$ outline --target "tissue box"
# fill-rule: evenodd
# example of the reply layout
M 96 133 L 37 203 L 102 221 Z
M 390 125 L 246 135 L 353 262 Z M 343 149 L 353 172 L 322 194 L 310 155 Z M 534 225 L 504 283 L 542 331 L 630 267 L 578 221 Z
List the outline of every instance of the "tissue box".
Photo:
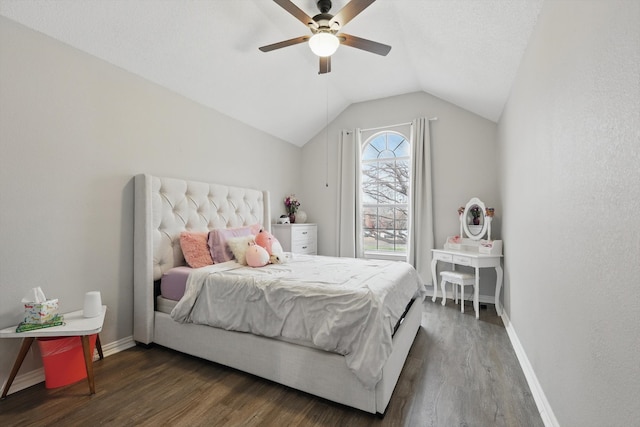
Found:
M 24 303 L 25 311 L 24 323 L 33 324 L 43 324 L 52 321 L 58 313 L 58 299 L 51 299 L 40 303 L 36 302 Z

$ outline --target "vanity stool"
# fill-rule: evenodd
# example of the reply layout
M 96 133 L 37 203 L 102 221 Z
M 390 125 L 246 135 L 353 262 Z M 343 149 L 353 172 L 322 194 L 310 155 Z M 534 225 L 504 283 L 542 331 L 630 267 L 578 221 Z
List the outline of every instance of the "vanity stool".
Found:
M 475 286 L 476 282 L 474 274 L 458 272 L 459 271 L 442 271 L 440 274 L 442 278 L 441 283 L 441 289 L 443 294 L 442 303 L 443 307 L 446 303 L 446 282 L 451 282 L 454 286 L 455 303 L 458 303 L 458 287 L 460 287 L 461 312 L 464 313 L 464 287 L 469 285 L 474 286 L 474 308 L 476 307 L 475 298 Z M 480 318 L 477 310 L 476 309 L 476 319 Z

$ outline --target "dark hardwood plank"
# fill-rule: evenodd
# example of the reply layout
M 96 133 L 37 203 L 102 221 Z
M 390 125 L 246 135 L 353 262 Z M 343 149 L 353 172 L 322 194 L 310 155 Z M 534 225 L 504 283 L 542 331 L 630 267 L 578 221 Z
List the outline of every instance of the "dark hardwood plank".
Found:
M 85 380 L 69 386 L 47 390 L 42 383 L 10 395 L 0 403 L 0 426 L 88 425 L 141 426 L 169 425 L 174 426 L 477 426 L 544 426 L 501 320 L 492 305 L 481 311 L 480 320 L 475 319 L 471 305 L 467 300 L 464 314 L 450 301 L 444 307 L 429 300 L 425 302 L 422 323 L 384 418 L 346 407 L 219 365 L 157 346 L 150 349 L 135 347 L 94 363 L 96 394 L 89 396 Z

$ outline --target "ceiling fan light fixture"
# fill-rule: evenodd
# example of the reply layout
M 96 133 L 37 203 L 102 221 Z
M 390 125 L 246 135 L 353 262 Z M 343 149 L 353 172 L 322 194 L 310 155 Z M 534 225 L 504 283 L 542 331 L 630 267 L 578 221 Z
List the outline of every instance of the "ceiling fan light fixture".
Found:
M 339 38 L 330 32 L 317 32 L 310 38 L 308 43 L 310 48 L 314 54 L 320 57 L 327 57 L 333 55 L 337 50 L 340 44 Z
M 340 32 L 341 28 L 377 0 L 349 0 L 336 15 L 330 14 L 332 0 L 315 0 L 320 13 L 312 17 L 308 15 L 290 0 L 272 0 L 299 21 L 312 32 L 312 36 L 302 36 L 259 47 L 259 51 L 268 52 L 286 47 L 308 42 L 310 48 L 315 55 L 319 56 L 319 74 L 325 74 L 331 72 L 331 57 L 341 44 L 354 48 L 380 55 L 385 56 L 390 52 L 391 46 Z

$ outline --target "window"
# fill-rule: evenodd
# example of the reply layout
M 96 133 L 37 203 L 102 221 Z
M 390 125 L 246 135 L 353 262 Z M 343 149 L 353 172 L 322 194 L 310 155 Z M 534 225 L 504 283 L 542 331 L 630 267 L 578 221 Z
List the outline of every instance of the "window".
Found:
M 406 256 L 407 250 L 409 193 L 411 165 L 410 152 L 410 144 L 407 138 L 399 132 L 383 131 L 372 136 L 365 141 L 362 150 L 361 168 L 362 198 L 362 227 L 364 240 L 363 245 L 365 256 L 371 257 L 389 255 Z

